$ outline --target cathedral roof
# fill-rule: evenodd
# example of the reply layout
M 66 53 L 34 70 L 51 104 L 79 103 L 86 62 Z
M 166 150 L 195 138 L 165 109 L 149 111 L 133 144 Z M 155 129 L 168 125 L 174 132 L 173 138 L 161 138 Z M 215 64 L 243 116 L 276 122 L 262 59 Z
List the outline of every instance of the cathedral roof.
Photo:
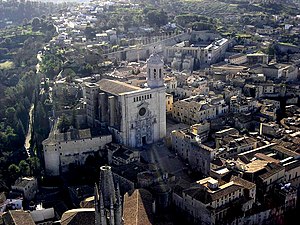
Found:
M 157 53 L 153 53 L 153 55 L 152 53 L 147 61 L 147 64 L 164 64 L 163 60 L 161 58 Z
M 136 189 L 133 193 L 129 194 L 130 193 L 126 193 L 124 197 L 124 213 L 123 211 L 124 219 L 124 225 L 149 225 L 153 224 L 152 202 L 152 196 L 150 192 L 144 189 Z
M 103 79 L 98 82 L 97 83 L 101 90 L 108 93 L 115 95 L 121 95 L 119 94 L 135 91 L 142 89 L 140 88 L 120 81 L 105 79 Z

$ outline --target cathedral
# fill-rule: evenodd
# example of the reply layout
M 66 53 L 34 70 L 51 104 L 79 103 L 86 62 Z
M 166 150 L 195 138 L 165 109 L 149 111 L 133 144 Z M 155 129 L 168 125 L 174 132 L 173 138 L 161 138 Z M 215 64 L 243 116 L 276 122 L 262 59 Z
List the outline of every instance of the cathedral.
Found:
M 107 127 L 112 134 L 115 141 L 121 144 L 132 147 L 140 147 L 144 145 L 153 143 L 165 137 L 166 133 L 166 98 L 164 82 L 164 76 L 163 69 L 164 63 L 158 54 L 153 53 L 147 61 L 147 84 L 145 88 L 138 87 L 122 82 L 114 80 L 103 79 L 95 83 L 84 83 L 84 95 L 86 106 L 87 121 L 90 127 Z

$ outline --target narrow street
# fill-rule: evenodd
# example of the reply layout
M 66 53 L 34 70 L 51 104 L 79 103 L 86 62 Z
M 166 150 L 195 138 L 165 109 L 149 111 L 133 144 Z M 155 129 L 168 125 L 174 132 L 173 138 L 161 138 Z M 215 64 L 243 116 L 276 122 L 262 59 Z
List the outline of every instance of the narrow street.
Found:
M 31 152 L 30 150 L 31 146 L 30 142 L 32 137 L 32 124 L 33 120 L 34 104 L 32 104 L 30 109 L 29 112 L 29 122 L 28 129 L 25 140 L 24 147 L 27 153 L 28 157 L 31 157 Z M 42 60 L 42 55 L 43 54 L 39 53 L 37 55 L 38 62 L 36 66 L 36 73 L 37 75 L 40 71 L 40 64 L 39 64 Z
M 28 157 L 32 156 L 30 154 L 30 143 L 32 131 L 32 122 L 33 116 L 34 104 L 32 104 L 29 112 L 29 124 L 27 133 L 24 146 L 26 150 Z

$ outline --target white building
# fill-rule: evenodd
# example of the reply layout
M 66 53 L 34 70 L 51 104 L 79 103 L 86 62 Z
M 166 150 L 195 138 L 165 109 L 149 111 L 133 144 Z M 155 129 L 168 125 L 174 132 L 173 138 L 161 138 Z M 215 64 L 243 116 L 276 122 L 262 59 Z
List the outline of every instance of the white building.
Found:
M 56 133 L 59 131 L 52 131 L 47 139 L 43 141 L 43 146 L 45 165 L 45 171 L 47 175 L 56 176 L 60 175 L 60 173 L 68 171 L 70 163 L 74 163 L 80 165 L 84 165 L 86 158 L 90 155 L 94 155 L 95 152 L 98 152 L 102 149 L 104 149 L 104 146 L 112 141 L 112 135 L 104 135 L 100 136 L 92 137 L 89 129 L 86 130 L 79 130 L 78 133 L 77 138 L 73 138 L 71 132 L 61 133 Z
M 247 62 L 247 56 L 243 54 L 239 53 L 240 54 L 236 54 L 229 57 L 229 62 L 230 64 L 239 65 L 243 64 Z

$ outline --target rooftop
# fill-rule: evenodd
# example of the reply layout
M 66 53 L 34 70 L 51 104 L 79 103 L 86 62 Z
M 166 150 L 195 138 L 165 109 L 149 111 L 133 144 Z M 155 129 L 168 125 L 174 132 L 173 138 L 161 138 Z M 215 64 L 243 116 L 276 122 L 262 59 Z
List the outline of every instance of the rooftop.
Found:
M 62 216 L 61 221 L 61 225 L 79 225 L 90 224 L 94 222 L 95 220 L 95 209 L 93 208 L 81 208 L 77 209 L 74 209 L 66 211 Z
M 150 225 L 153 223 L 152 202 L 152 197 L 151 193 L 143 189 L 136 189 L 132 194 L 126 193 L 124 197 L 124 225 Z
M 27 183 L 33 182 L 37 179 L 33 177 L 21 177 L 23 178 L 18 178 L 13 186 L 24 187 L 25 187 L 29 184 Z
M 141 90 L 141 88 L 128 84 L 119 81 L 106 79 L 103 79 L 97 82 L 97 83 L 100 89 L 101 90 L 108 93 L 115 95 L 118 95 L 134 91 Z
M 155 64 L 164 64 L 163 60 L 161 58 L 158 54 L 154 53 L 153 54 L 152 53 L 147 61 L 147 65 L 148 63 Z
M 22 210 L 11 210 L 3 214 L 3 220 L 5 225 L 35 225 L 35 223 L 32 218 L 29 212 L 26 212 Z

